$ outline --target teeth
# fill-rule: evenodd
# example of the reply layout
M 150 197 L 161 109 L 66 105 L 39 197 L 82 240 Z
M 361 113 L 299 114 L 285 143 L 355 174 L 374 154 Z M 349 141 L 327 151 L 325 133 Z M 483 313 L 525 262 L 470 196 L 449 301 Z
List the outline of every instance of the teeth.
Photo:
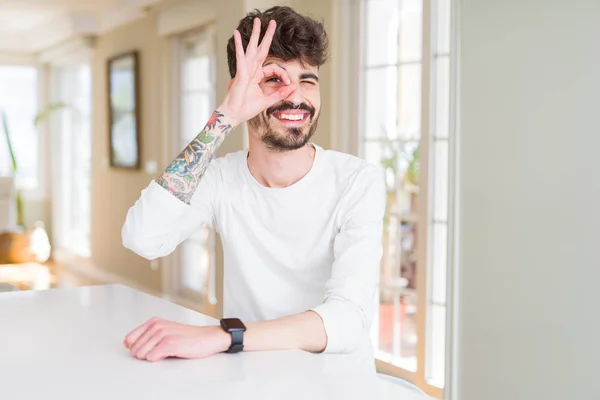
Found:
M 303 119 L 303 115 L 301 114 L 281 114 L 280 120 L 281 119 L 291 120 L 294 121 L 301 120 Z

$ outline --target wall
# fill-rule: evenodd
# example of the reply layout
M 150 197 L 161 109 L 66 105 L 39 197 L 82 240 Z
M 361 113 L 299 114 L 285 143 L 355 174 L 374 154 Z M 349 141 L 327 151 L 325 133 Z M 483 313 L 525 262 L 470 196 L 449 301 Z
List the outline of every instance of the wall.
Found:
M 600 141 L 598 112 L 600 87 L 600 3 L 582 0 L 573 1 L 461 0 L 459 17 L 461 26 L 460 139 L 459 148 L 460 244 L 458 284 L 459 306 L 457 349 L 458 363 L 457 400 L 539 400 L 599 398 L 600 385 L 596 375 L 600 358 L 600 325 L 597 308 L 600 303 L 600 254 L 598 250 L 600 183 L 597 158 Z
M 332 90 L 334 83 L 332 71 L 332 63 L 330 59 L 319 69 L 319 80 L 321 95 L 321 114 L 319 118 L 318 127 L 313 140 L 312 141 L 325 148 L 331 148 L 335 136 L 332 131 L 332 110 L 338 106 L 339 102 L 332 100 L 335 96 Z M 292 5 L 297 12 L 308 16 L 316 20 L 323 22 L 329 38 L 331 45 L 335 38 L 334 36 L 333 17 L 334 9 L 332 0 L 296 0 Z M 330 48 L 330 54 L 332 49 Z
M 156 14 L 148 17 L 97 38 L 95 61 L 93 65 L 93 83 L 92 202 L 92 260 L 100 268 L 136 281 L 153 290 L 160 290 L 160 272 L 150 269 L 150 262 L 137 256 L 122 246 L 120 231 L 128 209 L 138 198 L 142 189 L 155 177 L 141 170 L 137 171 L 111 168 L 109 165 L 106 62 L 109 57 L 134 49 L 139 50 L 141 119 L 140 128 L 142 165 L 151 160 L 160 160 L 162 135 L 167 134 L 161 130 L 161 78 L 160 69 L 162 57 L 167 57 L 166 40 L 157 37 Z

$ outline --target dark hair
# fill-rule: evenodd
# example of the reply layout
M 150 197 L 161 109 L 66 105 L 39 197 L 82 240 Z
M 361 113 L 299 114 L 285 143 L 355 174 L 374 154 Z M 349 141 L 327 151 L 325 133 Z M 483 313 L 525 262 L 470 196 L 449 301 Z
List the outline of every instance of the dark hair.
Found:
M 328 57 L 327 53 L 328 41 L 327 34 L 322 23 L 305 16 L 299 14 L 291 8 L 286 6 L 275 6 L 263 12 L 254 10 L 241 19 L 237 28 L 241 35 L 244 50 L 246 50 L 252 31 L 255 17 L 261 20 L 261 31 L 259 43 L 262 41 L 270 20 L 276 20 L 277 26 L 269 51 L 269 56 L 275 57 L 285 61 L 298 60 L 309 65 L 319 67 L 324 64 Z M 236 75 L 236 54 L 233 36 L 229 40 L 227 46 L 227 55 L 229 71 L 232 78 Z

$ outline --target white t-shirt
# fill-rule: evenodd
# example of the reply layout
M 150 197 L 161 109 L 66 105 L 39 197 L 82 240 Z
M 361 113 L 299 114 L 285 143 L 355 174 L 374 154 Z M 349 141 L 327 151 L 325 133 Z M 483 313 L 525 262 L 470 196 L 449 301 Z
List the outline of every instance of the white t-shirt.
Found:
M 129 211 L 122 231 L 123 245 L 150 260 L 167 255 L 205 223 L 216 228 L 222 239 L 224 254 L 224 317 L 235 317 L 247 322 L 269 320 L 311 310 L 322 316 L 328 340 L 325 352 L 372 354 L 369 330 L 375 310 L 376 294 L 382 250 L 382 237 L 385 196 L 383 176 L 379 169 L 360 158 L 314 146 L 316 150 L 312 168 L 300 181 L 286 188 L 269 188 L 257 183 L 247 167 L 247 149 L 212 160 L 188 206 L 153 181 L 143 190 L 140 198 Z

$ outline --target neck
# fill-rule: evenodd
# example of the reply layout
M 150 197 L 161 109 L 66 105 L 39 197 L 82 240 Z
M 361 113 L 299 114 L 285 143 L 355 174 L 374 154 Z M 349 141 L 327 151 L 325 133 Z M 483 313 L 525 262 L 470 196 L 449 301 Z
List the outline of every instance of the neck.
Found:
M 251 174 L 263 186 L 274 188 L 284 188 L 293 185 L 301 179 L 309 172 L 312 167 L 316 151 L 312 145 L 308 144 L 299 149 L 283 152 L 276 152 L 269 149 L 258 139 L 250 134 L 249 153 L 247 163 Z

